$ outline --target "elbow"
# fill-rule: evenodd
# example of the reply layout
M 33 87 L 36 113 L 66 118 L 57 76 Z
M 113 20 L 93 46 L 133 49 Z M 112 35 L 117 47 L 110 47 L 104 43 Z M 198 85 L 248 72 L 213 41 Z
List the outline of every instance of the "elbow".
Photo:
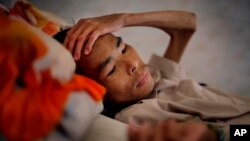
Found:
M 188 22 L 189 20 L 189 25 L 190 25 L 188 29 L 189 31 L 194 32 L 196 31 L 197 27 L 197 17 L 195 13 L 189 12 L 189 17 L 188 15 L 189 19 Z
M 187 11 L 182 11 L 182 15 L 181 13 L 182 16 L 180 16 L 181 20 L 179 21 L 182 21 L 182 30 L 184 30 L 186 32 L 190 32 L 192 33 L 196 31 L 197 25 L 197 17 L 195 13 Z

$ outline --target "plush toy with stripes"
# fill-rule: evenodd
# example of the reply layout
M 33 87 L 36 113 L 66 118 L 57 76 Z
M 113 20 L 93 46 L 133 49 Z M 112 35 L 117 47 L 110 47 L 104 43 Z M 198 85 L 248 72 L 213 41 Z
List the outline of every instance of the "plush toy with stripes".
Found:
M 8 16 L 0 13 L 0 102 L 0 135 L 7 140 L 29 141 L 40 140 L 78 140 L 82 138 L 90 125 L 93 118 L 101 112 L 103 108 L 102 103 L 102 99 L 105 92 L 104 88 L 92 80 L 74 73 L 75 69 L 75 63 L 70 53 L 59 43 L 39 29 L 32 26 L 19 18 Z

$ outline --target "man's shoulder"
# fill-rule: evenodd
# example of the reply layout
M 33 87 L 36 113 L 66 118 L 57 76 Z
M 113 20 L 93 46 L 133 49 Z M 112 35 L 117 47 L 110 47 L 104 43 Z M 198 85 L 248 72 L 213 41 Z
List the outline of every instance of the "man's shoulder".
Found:
M 155 71 L 159 71 L 162 79 L 163 78 L 173 80 L 179 81 L 184 79 L 188 79 L 188 77 L 186 71 L 182 65 L 180 64 L 163 57 L 161 57 L 157 55 L 153 54 L 150 59 L 148 65 L 150 66 L 151 70 L 155 72 Z

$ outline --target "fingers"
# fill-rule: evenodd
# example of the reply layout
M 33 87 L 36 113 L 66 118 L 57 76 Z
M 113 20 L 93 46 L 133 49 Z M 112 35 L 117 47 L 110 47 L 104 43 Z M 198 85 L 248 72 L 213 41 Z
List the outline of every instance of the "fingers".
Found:
M 75 60 L 79 60 L 84 46 L 85 44 L 84 53 L 84 54 L 88 55 L 91 52 L 93 44 L 94 44 L 97 39 L 100 35 L 104 34 L 103 31 L 105 29 L 99 27 L 102 27 L 97 22 L 89 20 L 90 19 L 86 19 L 84 20 L 80 20 L 73 28 L 69 30 L 66 37 L 64 41 L 64 45 L 73 55 Z
M 164 141 L 165 140 L 163 136 L 164 135 L 163 131 L 164 133 L 162 126 L 163 128 L 163 124 L 162 123 L 158 123 L 156 126 L 155 132 L 154 136 L 153 141 Z
M 139 138 L 138 134 L 139 136 L 139 128 L 136 126 L 132 124 L 131 123 L 128 127 L 128 131 L 129 141 L 138 141 Z
M 153 127 L 149 122 L 147 122 L 142 125 L 142 129 L 140 130 L 143 130 L 139 133 L 141 133 L 140 136 L 140 141 L 152 141 L 153 140 L 153 136 L 154 132 Z
M 94 26 L 90 26 L 86 27 L 82 26 L 82 28 L 86 28 L 84 30 L 80 30 L 82 31 L 78 36 L 76 40 L 73 42 L 76 42 L 76 46 L 74 50 L 74 56 L 75 60 L 79 60 L 79 59 L 81 55 L 81 53 L 85 43 L 87 40 L 91 35 L 90 36 L 91 32 L 93 32 L 94 31 L 96 27 Z M 85 49 L 86 51 L 86 46 Z M 86 52 L 85 53 L 86 55 Z
M 76 42 L 79 38 L 82 33 L 83 28 L 84 30 L 84 25 L 78 25 L 73 31 L 68 34 L 70 35 L 68 43 L 67 48 L 71 53 L 73 53 Z
M 86 55 L 89 54 L 92 49 L 92 47 L 95 42 L 100 35 L 102 33 L 95 31 L 94 31 L 89 37 L 88 41 L 85 47 L 85 51 L 84 52 Z
M 70 40 L 74 40 L 77 38 L 73 36 L 72 36 L 74 32 L 75 34 L 75 31 L 79 28 L 79 24 L 76 25 L 70 29 L 67 33 L 66 38 L 64 40 L 64 45 L 69 51 L 69 44 Z
M 150 124 L 148 123 L 141 125 L 130 124 L 128 130 L 129 128 L 129 140 L 132 141 L 152 141 L 153 137 L 153 135 L 154 131 L 152 129 Z

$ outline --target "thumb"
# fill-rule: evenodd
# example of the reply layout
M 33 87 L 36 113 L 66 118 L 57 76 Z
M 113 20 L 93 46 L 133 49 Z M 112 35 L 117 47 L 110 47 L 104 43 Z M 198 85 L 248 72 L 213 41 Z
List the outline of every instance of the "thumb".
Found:
M 139 130 L 140 130 L 138 125 L 133 124 L 129 124 L 128 127 L 128 133 L 129 141 L 137 141 L 139 137 Z

